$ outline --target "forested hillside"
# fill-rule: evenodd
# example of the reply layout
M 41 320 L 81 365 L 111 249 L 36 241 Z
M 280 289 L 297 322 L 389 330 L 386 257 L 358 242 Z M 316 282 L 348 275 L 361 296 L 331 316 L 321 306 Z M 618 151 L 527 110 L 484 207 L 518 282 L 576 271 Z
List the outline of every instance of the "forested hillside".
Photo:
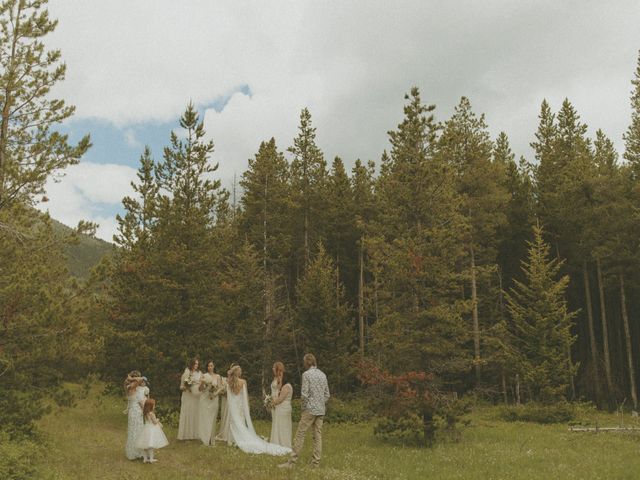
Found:
M 67 265 L 71 274 L 75 277 L 81 279 L 86 279 L 89 275 L 91 269 L 95 266 L 106 256 L 114 252 L 114 245 L 93 236 L 82 234 L 76 240 L 65 247 L 65 253 L 67 260 Z M 62 237 L 70 235 L 73 229 L 61 223 L 54 220 L 52 221 L 54 232 Z

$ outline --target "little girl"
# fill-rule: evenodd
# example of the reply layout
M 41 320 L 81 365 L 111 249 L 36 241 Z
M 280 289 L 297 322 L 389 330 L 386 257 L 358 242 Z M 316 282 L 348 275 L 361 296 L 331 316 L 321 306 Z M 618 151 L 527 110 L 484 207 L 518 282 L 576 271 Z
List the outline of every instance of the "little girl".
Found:
M 135 446 L 143 451 L 144 463 L 154 463 L 157 461 L 154 457 L 154 450 L 167 446 L 169 443 L 162 429 L 162 425 L 156 417 L 154 411 L 156 401 L 151 398 L 147 398 L 144 404 L 143 413 L 145 423 L 143 429 L 138 438 Z

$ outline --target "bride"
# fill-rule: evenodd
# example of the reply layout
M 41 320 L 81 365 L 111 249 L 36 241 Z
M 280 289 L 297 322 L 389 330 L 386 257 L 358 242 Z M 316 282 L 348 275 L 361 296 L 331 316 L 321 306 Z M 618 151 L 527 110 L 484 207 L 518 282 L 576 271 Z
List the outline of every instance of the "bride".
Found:
M 291 449 L 265 441 L 256 434 L 250 416 L 246 381 L 241 378 L 242 374 L 241 366 L 233 365 L 227 373 L 227 410 L 222 422 L 222 427 L 217 439 L 228 442 L 230 445 L 235 444 L 243 451 L 247 453 L 277 455 L 285 455 L 291 453 Z

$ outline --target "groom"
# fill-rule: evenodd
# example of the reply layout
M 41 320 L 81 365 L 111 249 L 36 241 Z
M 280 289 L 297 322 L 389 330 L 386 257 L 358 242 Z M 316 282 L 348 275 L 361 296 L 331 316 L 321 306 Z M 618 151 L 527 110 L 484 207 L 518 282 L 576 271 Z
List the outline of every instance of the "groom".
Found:
M 278 466 L 284 468 L 291 468 L 295 465 L 305 440 L 307 430 L 312 426 L 313 448 L 312 466 L 318 467 L 320 462 L 322 445 L 322 428 L 325 411 L 325 403 L 329 400 L 330 394 L 327 379 L 325 374 L 317 368 L 316 357 L 308 352 L 303 359 L 305 371 L 302 376 L 302 387 L 301 391 L 302 411 L 294 441 L 292 453 L 289 461 Z

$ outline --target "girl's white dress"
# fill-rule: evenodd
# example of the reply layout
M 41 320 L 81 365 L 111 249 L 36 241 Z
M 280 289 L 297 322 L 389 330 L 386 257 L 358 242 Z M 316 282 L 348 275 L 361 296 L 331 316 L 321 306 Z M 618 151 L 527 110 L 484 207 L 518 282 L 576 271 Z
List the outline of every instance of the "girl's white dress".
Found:
M 221 379 L 219 375 L 212 375 L 206 372 L 202 377 L 202 382 L 206 385 L 206 389 L 200 394 L 199 403 L 199 436 L 204 445 L 215 445 L 216 426 L 219 407 L 219 396 L 215 394 L 221 389 Z M 210 391 L 209 386 L 213 385 L 214 392 Z
M 254 429 L 251 419 L 250 414 L 246 384 L 245 383 L 239 393 L 235 394 L 229 387 L 227 390 L 227 407 L 221 427 L 220 433 L 217 438 L 226 441 L 231 445 L 235 444 L 243 451 L 247 453 L 275 455 L 286 455 L 291 453 L 291 448 L 286 447 L 270 443 L 258 436 Z
M 182 440 L 199 439 L 199 411 L 200 397 L 199 384 L 201 377 L 201 371 L 192 372 L 186 367 L 181 378 L 181 385 L 183 385 L 191 374 L 191 378 L 194 383 L 190 387 L 183 391 L 181 399 L 181 406 L 179 424 L 177 439 Z
M 292 389 L 288 389 L 286 396 L 282 402 L 275 406 L 272 412 L 272 425 L 270 438 L 270 442 L 276 444 L 291 448 L 292 444 L 292 408 L 291 404 L 292 396 Z M 280 397 L 280 390 L 275 379 L 271 385 L 271 396 L 274 401 Z
M 125 449 L 126 456 L 129 460 L 133 460 L 144 457 L 142 453 L 136 446 L 136 441 L 143 429 L 143 413 L 141 403 L 145 400 L 147 390 L 146 387 L 138 386 L 135 391 L 128 395 L 128 407 L 127 411 L 128 415 L 128 420 L 127 439 Z
M 169 443 L 163 431 L 160 423 L 153 412 L 150 412 L 145 419 L 145 422 L 142 430 L 136 442 L 136 447 L 142 450 L 151 449 L 158 449 L 167 446 Z

